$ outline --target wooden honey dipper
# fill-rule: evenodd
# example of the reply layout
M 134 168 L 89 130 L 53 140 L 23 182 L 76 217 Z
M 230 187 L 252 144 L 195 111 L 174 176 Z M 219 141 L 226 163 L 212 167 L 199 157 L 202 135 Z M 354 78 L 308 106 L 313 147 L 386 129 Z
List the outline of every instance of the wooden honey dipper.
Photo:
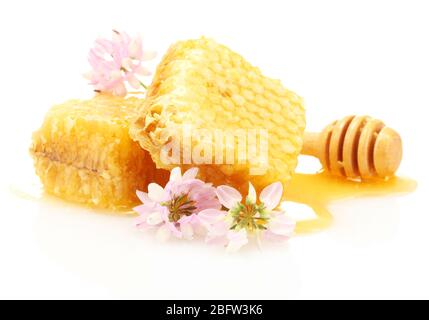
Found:
M 320 133 L 316 133 L 306 132 L 304 136 L 304 145 L 301 154 L 314 156 L 318 158 L 325 169 L 334 175 L 353 179 L 359 178 L 364 180 L 380 178 L 383 179 L 394 175 L 400 164 L 402 157 L 402 143 L 400 135 L 394 130 L 385 126 L 382 121 L 366 116 L 348 116 L 340 120 L 335 121 L 329 125 Z

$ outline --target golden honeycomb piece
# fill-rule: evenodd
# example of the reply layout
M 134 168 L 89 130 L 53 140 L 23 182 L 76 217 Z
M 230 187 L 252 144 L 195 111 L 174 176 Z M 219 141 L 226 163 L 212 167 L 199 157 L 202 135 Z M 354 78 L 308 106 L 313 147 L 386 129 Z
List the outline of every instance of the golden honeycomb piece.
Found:
M 58 196 L 64 199 L 100 208 L 128 209 L 137 203 L 136 189 L 146 191 L 148 184 L 152 182 L 165 183 L 168 179 L 168 171 L 157 169 L 149 154 L 130 138 L 129 133 L 130 120 L 136 116 L 136 111 L 141 104 L 143 100 L 133 97 L 127 99 L 100 94 L 89 100 L 71 100 L 51 108 L 47 114 L 40 129 L 34 133 L 30 151 L 34 160 L 36 172 L 48 193 Z
M 132 138 L 139 142 L 142 147 L 148 151 L 159 168 L 171 169 L 179 164 L 184 169 L 197 165 L 200 169 L 199 177 L 216 185 L 229 184 L 243 191 L 247 190 L 248 180 L 259 190 L 266 185 L 275 181 L 288 182 L 297 164 L 297 158 L 302 147 L 305 124 L 305 112 L 301 98 L 293 92 L 283 87 L 280 81 L 268 78 L 262 75 L 259 69 L 253 66 L 236 53 L 210 39 L 202 38 L 196 40 L 180 41 L 171 46 L 159 65 L 145 99 L 139 111 L 139 116 L 132 124 L 130 130 Z M 264 159 L 259 153 L 250 155 L 251 146 L 247 140 L 245 155 L 239 152 L 238 139 L 227 141 L 223 135 L 217 143 L 214 139 L 198 136 L 191 139 L 185 139 L 184 128 L 188 128 L 192 137 L 195 131 L 202 129 L 210 131 L 213 135 L 244 130 L 240 133 L 246 135 L 253 130 L 260 133 L 266 132 L 267 147 L 266 152 L 266 161 L 255 161 Z M 184 160 L 183 156 L 187 149 L 193 151 L 200 143 L 209 156 L 203 157 L 205 161 Z M 180 136 L 181 154 L 179 163 L 164 160 L 174 151 L 168 151 L 171 144 Z M 257 141 L 262 141 L 262 134 L 256 136 Z M 225 159 L 232 156 L 235 160 L 229 162 Z M 218 152 L 217 147 L 222 148 L 220 158 Z

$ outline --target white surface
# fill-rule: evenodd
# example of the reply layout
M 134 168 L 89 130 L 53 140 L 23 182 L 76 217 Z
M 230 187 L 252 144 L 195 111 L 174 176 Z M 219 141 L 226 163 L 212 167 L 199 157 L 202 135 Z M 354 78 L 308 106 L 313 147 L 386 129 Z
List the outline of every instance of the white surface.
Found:
M 0 298 L 429 298 L 429 259 L 427 247 L 429 243 L 427 110 L 429 106 L 429 8 L 426 1 L 212 1 L 105 1 L 1 1 L 0 6 L 0 78 L 2 114 L 1 133 Z M 206 35 L 226 44 L 260 67 L 268 75 L 282 79 L 285 85 L 305 97 L 307 105 L 308 129 L 317 131 L 332 119 L 355 113 L 379 117 L 402 134 L 405 146 L 405 152 L 400 174 L 416 179 L 420 185 L 415 193 L 402 197 L 374 198 L 336 203 L 332 207 L 335 217 L 334 225 L 324 232 L 293 238 L 287 246 L 266 247 L 262 252 L 250 247 L 237 255 L 227 255 L 220 249 L 199 244 L 178 241 L 162 244 L 135 229 L 131 218 L 97 214 L 54 200 L 23 199 L 16 190 L 34 194 L 37 184 L 27 152 L 32 131 L 40 125 L 43 115 L 52 104 L 73 97 L 88 97 L 92 92 L 80 75 L 87 70 L 86 54 L 96 35 L 108 35 L 112 26 L 131 32 L 143 32 L 148 46 L 162 53 L 168 45 L 176 40 Z

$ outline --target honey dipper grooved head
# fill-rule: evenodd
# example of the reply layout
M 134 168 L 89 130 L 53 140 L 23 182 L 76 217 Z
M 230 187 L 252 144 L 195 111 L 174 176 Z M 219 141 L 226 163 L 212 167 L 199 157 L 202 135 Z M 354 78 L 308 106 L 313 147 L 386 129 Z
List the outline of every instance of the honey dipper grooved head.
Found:
M 306 133 L 305 138 L 303 152 L 305 154 L 317 156 L 326 170 L 335 175 L 350 178 L 359 178 L 363 179 L 384 178 L 389 177 L 394 175 L 400 164 L 402 156 L 402 143 L 399 134 L 391 128 L 386 127 L 382 121 L 366 116 L 348 116 L 340 120 L 335 121 L 329 125 L 319 134 Z

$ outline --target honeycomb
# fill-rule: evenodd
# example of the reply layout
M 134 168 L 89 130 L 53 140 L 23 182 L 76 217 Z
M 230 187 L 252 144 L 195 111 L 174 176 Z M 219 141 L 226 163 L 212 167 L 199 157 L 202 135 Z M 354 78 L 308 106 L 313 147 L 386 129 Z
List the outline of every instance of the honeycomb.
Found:
M 288 182 L 293 174 L 303 142 L 303 134 L 305 127 L 305 112 L 302 100 L 297 94 L 283 87 L 280 81 L 264 77 L 259 70 L 230 49 L 209 39 L 203 38 L 195 40 L 181 41 L 171 46 L 158 66 L 145 100 L 139 110 L 139 115 L 130 127 L 130 134 L 144 149 L 149 151 L 158 168 L 171 169 L 179 163 L 183 170 L 196 165 L 200 168 L 199 178 L 217 184 L 229 184 L 243 191 L 247 190 L 248 180 L 259 190 L 266 185 L 275 181 Z M 192 132 L 204 129 L 214 132 L 233 132 L 238 129 L 244 129 L 245 134 L 251 130 L 264 130 L 267 134 L 267 162 L 260 161 L 264 168 L 257 174 L 250 169 L 256 166 L 254 159 L 262 159 L 259 155 L 251 158 L 250 153 L 243 157 L 243 152 L 239 153 L 238 138 L 232 141 L 222 137 L 219 141 L 198 135 L 190 140 L 185 138 L 185 127 Z M 182 160 L 186 150 L 195 150 L 196 145 L 204 145 L 204 161 Z M 173 143 L 177 144 L 180 139 L 181 153 L 178 162 L 165 161 L 165 156 L 174 153 L 168 150 Z M 221 148 L 222 162 L 215 158 Z M 231 163 L 225 160 L 232 155 L 235 160 Z
M 146 190 L 148 183 L 152 182 L 165 183 L 168 179 L 168 171 L 156 169 L 150 155 L 129 137 L 129 121 L 136 116 L 136 111 L 141 104 L 141 100 L 134 97 L 126 99 L 100 94 L 89 100 L 71 100 L 51 108 L 47 114 L 40 129 L 34 133 L 30 152 L 33 158 L 36 172 L 48 193 L 58 196 L 64 199 L 100 208 L 127 209 L 137 203 L 136 190 Z

